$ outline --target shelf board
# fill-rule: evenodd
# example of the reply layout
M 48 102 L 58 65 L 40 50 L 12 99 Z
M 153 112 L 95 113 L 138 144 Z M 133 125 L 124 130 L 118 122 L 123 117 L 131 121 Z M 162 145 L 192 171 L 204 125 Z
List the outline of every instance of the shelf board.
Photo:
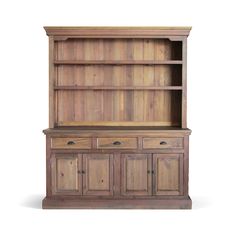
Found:
M 150 121 L 146 122 L 134 121 L 59 121 L 58 123 L 57 121 L 57 126 L 72 126 L 70 127 L 76 126 L 74 127 L 82 126 L 86 127 L 87 126 L 91 126 L 89 127 L 96 126 L 110 126 L 108 127 L 114 126 L 118 126 L 122 127 L 129 126 L 144 126 L 142 127 L 148 126 L 146 127 L 155 126 L 159 126 L 157 127 L 166 126 L 164 127 L 170 126 L 168 127 L 178 126 L 181 124 L 172 122 Z
M 57 65 L 164 65 L 181 64 L 183 63 L 182 60 L 159 60 L 161 61 L 153 60 L 86 60 L 54 60 L 54 64 Z
M 54 86 L 54 90 L 182 90 L 182 86 L 118 86 L 120 87 L 116 86 Z

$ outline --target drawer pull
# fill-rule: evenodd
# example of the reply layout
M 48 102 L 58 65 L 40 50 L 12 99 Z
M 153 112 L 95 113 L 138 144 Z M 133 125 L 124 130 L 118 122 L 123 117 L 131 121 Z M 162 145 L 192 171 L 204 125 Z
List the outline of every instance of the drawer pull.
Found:
M 69 141 L 68 140 L 67 145 L 74 145 L 76 143 L 73 141 Z
M 113 142 L 113 145 L 121 145 L 121 142 L 120 141 L 117 141 Z
M 85 174 L 85 172 L 86 171 L 82 170 L 82 174 Z
M 167 145 L 167 142 L 163 141 L 162 142 L 161 140 L 160 145 Z

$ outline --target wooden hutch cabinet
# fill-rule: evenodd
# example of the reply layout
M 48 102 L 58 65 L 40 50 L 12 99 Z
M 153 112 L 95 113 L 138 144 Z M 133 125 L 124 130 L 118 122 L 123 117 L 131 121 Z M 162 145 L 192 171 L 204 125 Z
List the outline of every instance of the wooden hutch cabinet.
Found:
M 189 140 L 190 131 L 187 127 L 186 111 L 187 99 L 187 38 L 191 28 L 187 27 L 44 27 L 49 38 L 49 128 L 43 131 L 46 135 L 46 196 L 43 202 L 43 208 L 150 208 L 189 209 L 192 205 L 188 192 Z

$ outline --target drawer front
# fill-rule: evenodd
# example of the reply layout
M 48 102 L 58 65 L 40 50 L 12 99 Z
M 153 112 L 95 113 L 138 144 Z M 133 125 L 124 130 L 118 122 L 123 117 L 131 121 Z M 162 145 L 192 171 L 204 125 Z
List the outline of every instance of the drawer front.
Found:
M 183 148 L 183 138 L 143 138 L 143 149 L 154 149 L 159 148 L 157 149 L 174 148 Z
M 91 143 L 92 145 L 91 138 L 76 138 L 70 137 L 72 138 L 52 138 L 51 143 L 51 148 L 62 149 L 91 149 Z
M 138 145 L 137 138 L 97 138 L 97 148 L 100 149 L 137 149 Z

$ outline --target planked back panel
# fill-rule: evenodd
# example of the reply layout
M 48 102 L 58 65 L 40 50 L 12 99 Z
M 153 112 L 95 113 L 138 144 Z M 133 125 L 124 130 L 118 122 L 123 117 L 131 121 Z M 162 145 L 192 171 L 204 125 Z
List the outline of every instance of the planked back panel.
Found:
M 77 125 L 145 125 L 170 126 L 181 126 L 181 91 L 161 90 L 104 90 L 87 90 L 61 90 L 55 91 L 56 101 L 56 123 L 58 126 Z M 182 64 L 178 65 L 55 65 L 56 71 L 55 86 L 114 86 L 118 87 L 125 86 L 182 86 Z M 55 60 L 59 61 L 74 60 L 80 60 L 84 61 L 95 60 L 157 60 L 182 60 L 182 41 L 171 41 L 167 39 L 70 39 L 65 41 L 55 41 Z
M 182 60 L 182 41 L 171 41 L 168 39 L 69 39 L 65 41 L 56 41 L 56 49 L 58 53 L 56 59 L 59 60 L 132 60 L 130 59 L 142 60 L 145 56 L 145 59 L 150 60 L 154 59 L 159 60 Z

